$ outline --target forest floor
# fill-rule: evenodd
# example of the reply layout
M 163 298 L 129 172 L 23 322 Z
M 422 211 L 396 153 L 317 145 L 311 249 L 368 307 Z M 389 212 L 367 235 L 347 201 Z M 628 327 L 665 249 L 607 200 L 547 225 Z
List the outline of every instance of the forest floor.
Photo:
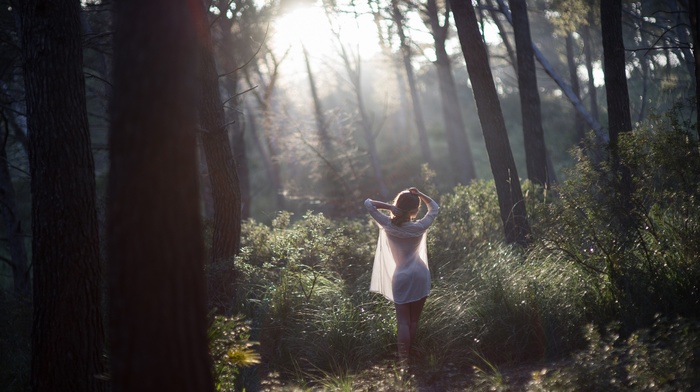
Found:
M 448 392 L 481 391 L 525 391 L 527 385 L 538 372 L 557 367 L 555 363 L 548 363 L 528 364 L 484 369 L 460 367 L 450 365 L 437 369 L 426 366 L 412 366 L 406 369 L 400 369 L 394 361 L 388 360 L 355 374 L 340 376 L 328 376 L 305 385 L 281 383 L 273 378 L 269 378 L 262 382 L 262 390 L 271 392 L 330 391 L 385 392 Z

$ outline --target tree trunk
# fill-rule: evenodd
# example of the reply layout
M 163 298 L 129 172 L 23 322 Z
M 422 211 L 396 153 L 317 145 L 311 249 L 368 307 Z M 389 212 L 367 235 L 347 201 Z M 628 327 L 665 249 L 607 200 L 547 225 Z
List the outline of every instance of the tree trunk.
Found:
M 572 32 L 568 32 L 566 39 L 566 44 L 567 62 L 572 91 L 576 96 L 580 97 L 580 85 L 577 70 L 578 65 L 576 60 L 575 51 L 575 39 Z M 574 109 L 574 122 L 575 132 L 574 132 L 577 143 L 581 143 L 585 138 L 585 124 L 583 119 L 579 112 Z
M 286 202 L 283 191 L 280 160 L 280 155 L 281 151 L 277 137 L 279 133 L 276 128 L 274 115 L 273 102 L 273 97 L 279 72 L 280 61 L 277 60 L 273 53 L 268 51 L 267 55 L 271 58 L 272 64 L 266 64 L 269 71 L 269 80 L 265 82 L 258 63 L 252 63 L 259 78 L 258 86 L 262 88 L 254 90 L 253 93 L 257 101 L 262 117 L 263 138 L 266 149 L 261 149 L 261 155 L 265 161 L 265 166 L 267 170 L 269 185 L 275 197 L 275 208 L 279 211 L 284 210 Z M 250 86 L 257 85 L 252 81 L 250 73 L 246 70 L 246 76 Z M 261 94 L 256 90 L 262 90 Z
M 202 128 L 200 135 L 208 169 L 211 184 L 214 208 L 214 223 L 211 254 L 211 262 L 219 262 L 231 259 L 237 254 L 240 247 L 241 223 L 241 202 L 238 175 L 225 124 L 225 116 L 219 91 L 218 73 L 216 68 L 211 37 L 208 29 L 204 29 L 201 33 L 201 46 L 200 85 L 202 89 L 200 103 L 200 121 Z M 232 282 L 235 286 L 235 275 Z
M 516 71 L 517 73 L 517 61 L 515 51 L 512 46 L 509 39 L 508 34 L 500 20 L 497 15 L 496 9 L 493 5 L 492 0 L 486 0 L 486 2 L 489 12 L 494 23 L 498 27 L 499 34 L 508 54 L 508 58 Z M 499 1 L 499 8 L 501 13 L 505 14 L 509 11 L 503 9 L 503 5 L 502 1 Z
M 270 163 L 270 172 L 271 176 L 269 180 L 275 196 L 275 204 L 277 211 L 283 211 L 286 207 L 286 201 L 282 184 L 282 168 L 280 160 L 281 148 L 278 143 L 277 134 L 280 134 L 276 129 L 273 135 L 274 122 L 272 98 L 270 94 L 263 106 L 263 136 L 267 150 Z
M 603 127 L 598 123 L 597 119 L 588 112 L 581 101 L 579 97 L 574 94 L 571 89 L 559 75 L 537 47 L 533 45 L 532 47 L 534 54 L 538 61 L 542 66 L 544 70 L 557 84 L 565 95 L 583 117 L 596 134 L 597 138 L 602 141 L 607 141 L 607 135 L 603 135 Z M 512 17 L 502 0 L 497 0 L 507 19 L 512 22 Z
M 606 94 L 608 107 L 608 122 L 610 142 L 610 156 L 612 169 L 619 177 L 619 219 L 622 224 L 623 229 L 630 228 L 633 224 L 631 197 L 633 192 L 633 184 L 629 167 L 620 163 L 618 148 L 619 134 L 632 132 L 632 128 L 627 81 L 625 67 L 625 55 L 622 32 L 622 7 L 621 0 L 601 0 L 601 27 L 604 58 L 604 67 Z
M 674 28 L 670 31 L 676 36 L 679 43 L 678 48 L 681 54 L 678 56 L 687 68 L 693 87 L 697 83 L 695 79 L 697 74 L 694 56 L 690 49 L 690 45 L 692 42 L 694 48 L 693 38 L 688 36 L 688 28 L 684 13 L 679 6 L 680 2 L 667 0 L 667 4 L 671 13 L 675 18 L 675 25 L 678 28 Z M 691 0 L 688 9 L 689 17 L 692 18 L 693 7 L 697 7 L 697 0 Z M 692 35 L 692 20 L 690 28 Z
M 157 0 L 146 2 L 124 0 L 114 3 L 114 83 L 111 112 L 110 145 L 110 176 L 108 190 L 107 217 L 108 256 L 110 268 L 110 307 L 111 375 L 115 391 L 214 391 L 207 339 L 207 317 L 204 275 L 204 251 L 200 213 L 195 131 L 200 92 L 197 66 L 200 58 L 197 40 L 206 24 L 200 9 L 187 1 Z
M 15 191 L 10 173 L 6 148 L 7 148 L 7 141 L 10 131 L 9 120 L 3 111 L 2 116 L 4 133 L 2 136 L 2 143 L 0 147 L 0 212 L 5 228 L 10 256 L 9 262 L 12 270 L 14 287 L 13 291 L 17 296 L 28 297 L 31 293 L 31 283 L 28 259 L 24 238 L 21 227 L 21 222 L 17 215 Z
M 404 18 L 398 6 L 398 0 L 392 0 L 392 17 L 396 27 L 399 38 L 400 47 L 413 107 L 414 118 L 418 134 L 419 144 L 423 159 L 425 163 L 432 164 L 432 155 L 430 150 L 427 130 L 423 116 L 422 107 L 419 94 L 417 89 L 416 80 L 411 62 L 411 49 L 404 31 Z
M 302 47 L 309 82 L 309 86 L 312 97 L 314 114 L 316 121 L 316 126 L 317 136 L 321 146 L 322 146 L 323 155 L 330 156 L 333 150 L 330 136 L 328 132 L 328 123 L 325 117 L 320 100 L 310 62 L 308 53 L 305 47 Z
M 247 151 L 245 141 L 245 127 L 244 114 L 240 112 L 238 108 L 226 111 L 228 123 L 232 123 L 232 131 L 230 137 L 234 160 L 237 165 L 237 172 L 239 175 L 239 179 L 241 199 L 241 221 L 246 220 L 250 217 L 250 213 L 252 206 L 252 201 Z
M 644 119 L 646 115 L 646 105 L 648 98 L 649 71 L 649 60 L 645 55 L 639 59 L 642 75 L 642 93 L 641 95 L 639 112 L 637 117 L 637 121 L 641 123 Z
M 588 94 L 590 98 L 590 111 L 591 115 L 595 121 L 598 121 L 599 117 L 597 94 L 594 77 L 593 56 L 593 40 L 591 36 L 591 29 L 589 25 L 584 25 L 582 28 L 582 36 L 584 44 L 584 56 L 588 79 Z M 594 17 L 591 11 L 588 16 L 589 24 L 593 23 Z
M 619 133 L 626 132 L 631 132 L 632 128 L 629 103 L 629 98 L 625 68 L 625 54 L 623 42 L 621 17 L 622 13 L 621 0 L 601 0 L 601 24 L 603 41 L 605 83 L 608 108 L 609 133 L 611 146 L 615 148 Z
M 505 123 L 487 57 L 485 45 L 480 36 L 475 11 L 470 1 L 451 0 L 454 17 L 463 54 L 466 61 L 470 79 L 472 85 L 478 112 L 498 196 L 500 213 L 503 222 L 506 242 L 526 245 L 530 230 L 527 218 L 526 211 L 519 179 L 508 139 Z
M 332 165 L 332 160 L 334 156 L 334 149 L 331 137 L 329 133 L 329 124 L 324 113 L 309 59 L 309 55 L 305 47 L 302 44 L 303 53 L 309 82 L 309 86 L 313 102 L 313 109 L 316 121 L 316 133 L 320 149 L 312 145 L 311 147 L 320 159 L 318 170 L 320 171 L 320 180 L 318 192 L 318 197 L 324 199 L 324 213 L 331 217 L 337 216 L 339 203 L 347 196 L 347 188 L 339 177 L 340 175 Z
M 359 56 L 352 60 L 345 46 L 338 35 L 335 35 L 339 44 L 341 57 L 355 94 L 358 111 L 360 115 L 360 125 L 370 161 L 370 165 L 372 169 L 379 193 L 384 198 L 389 197 L 389 193 L 384 181 L 379 158 L 376 148 L 375 137 L 373 130 L 372 124 L 366 110 L 362 93 L 361 76 L 361 62 Z
M 100 260 L 94 167 L 86 107 L 82 44 L 80 28 L 80 2 L 76 0 L 52 1 L 19 1 L 20 26 L 24 70 L 30 162 L 32 205 L 32 264 L 34 280 L 31 379 L 32 391 L 98 391 L 106 389 L 106 384 L 95 376 L 103 373 L 104 333 L 100 309 L 101 265 Z
M 426 11 L 435 44 L 436 56 L 435 66 L 436 66 L 442 104 L 443 114 L 450 158 L 455 175 L 455 179 L 458 183 L 467 184 L 476 178 L 476 173 L 470 144 L 468 138 L 451 66 L 451 61 L 445 47 L 449 24 L 449 7 L 446 5 L 444 26 L 439 24 L 437 0 L 428 0 L 426 4 Z
M 223 87 L 227 93 L 226 120 L 232 127 L 230 138 L 233 155 L 239 179 L 239 184 L 241 203 L 241 220 L 249 219 L 252 199 L 251 194 L 248 161 L 245 143 L 245 125 L 238 95 L 239 80 L 240 76 L 239 71 L 238 55 L 236 51 L 241 45 L 235 38 L 232 31 L 234 19 L 226 17 L 229 5 L 228 1 L 217 1 L 216 4 L 219 8 L 219 14 L 216 18 L 221 35 L 219 49 L 224 74 L 223 79 Z
M 688 2 L 689 6 L 689 16 L 691 28 L 693 44 L 693 52 L 695 65 L 694 69 L 695 73 L 696 109 L 696 131 L 698 134 L 698 138 L 700 138 L 700 53 L 698 49 L 700 44 L 700 7 L 697 2 L 692 0 Z
M 549 188 L 549 177 L 547 173 L 546 152 L 542 122 L 540 100 L 537 84 L 535 64 L 533 54 L 533 44 L 531 40 L 526 0 L 510 0 L 516 48 L 518 82 L 521 107 L 522 122 L 526 162 L 528 177 L 533 183 L 544 186 Z

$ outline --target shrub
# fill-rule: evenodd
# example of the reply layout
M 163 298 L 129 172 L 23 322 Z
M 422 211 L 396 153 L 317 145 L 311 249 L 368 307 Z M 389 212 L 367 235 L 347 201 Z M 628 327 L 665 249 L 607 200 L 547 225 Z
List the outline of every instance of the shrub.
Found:
M 633 191 L 627 204 L 621 202 L 622 186 L 619 172 L 609 162 L 592 160 L 589 155 L 578 154 L 579 162 L 569 175 L 569 179 L 558 188 L 558 202 L 546 204 L 546 212 L 541 214 L 541 235 L 532 250 L 532 257 L 555 260 L 575 265 L 591 283 L 588 293 L 599 297 L 590 303 L 590 320 L 600 325 L 619 319 L 627 332 L 650 324 L 655 313 L 698 317 L 700 308 L 700 265 L 694 261 L 700 260 L 700 245 L 697 240 L 700 233 L 700 157 L 697 140 L 682 128 L 672 113 L 665 117 L 660 117 L 629 134 L 621 135 L 619 146 L 620 164 L 629 170 Z
M 339 369 L 357 369 L 371 360 L 386 355 L 394 341 L 395 323 L 387 301 L 368 292 L 376 231 L 372 230 L 367 221 L 332 221 L 319 214 L 308 213 L 294 223 L 289 213 L 281 213 L 269 228 L 250 221 L 245 227 L 245 246 L 236 261 L 239 279 L 239 308 L 253 319 L 253 334 L 261 343 L 261 354 L 271 370 L 281 371 L 283 377 L 298 374 L 331 373 Z
M 700 385 L 700 356 L 700 337 L 698 333 L 700 326 L 696 321 L 681 319 L 670 321 L 661 317 L 657 317 L 652 327 L 639 330 L 633 333 L 626 339 L 620 339 L 620 324 L 612 324 L 601 334 L 591 324 L 586 327 L 586 338 L 588 342 L 588 348 L 575 354 L 571 363 L 553 371 L 543 370 L 535 373 L 527 388 L 530 391 L 579 391 L 583 390 L 602 391 L 683 391 L 697 390 Z

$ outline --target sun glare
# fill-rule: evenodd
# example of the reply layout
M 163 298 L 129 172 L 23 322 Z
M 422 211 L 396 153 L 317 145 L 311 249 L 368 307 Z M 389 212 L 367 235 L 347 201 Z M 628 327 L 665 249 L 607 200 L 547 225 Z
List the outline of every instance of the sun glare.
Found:
M 297 66 L 304 66 L 302 47 L 306 49 L 312 63 L 326 61 L 334 57 L 339 58 L 340 54 L 340 42 L 353 52 L 359 52 L 364 59 L 371 57 L 379 51 L 374 25 L 372 20 L 363 16 L 355 17 L 345 14 L 332 15 L 332 27 L 321 5 L 298 6 L 286 12 L 278 17 L 274 24 L 274 35 L 272 39 L 272 46 L 275 53 L 281 54 L 289 51 L 288 58 L 285 63 L 290 62 Z
M 303 44 L 304 47 L 311 53 L 327 52 L 333 48 L 331 32 L 323 10 L 317 7 L 298 7 L 280 16 L 275 23 L 274 48 L 282 52 Z

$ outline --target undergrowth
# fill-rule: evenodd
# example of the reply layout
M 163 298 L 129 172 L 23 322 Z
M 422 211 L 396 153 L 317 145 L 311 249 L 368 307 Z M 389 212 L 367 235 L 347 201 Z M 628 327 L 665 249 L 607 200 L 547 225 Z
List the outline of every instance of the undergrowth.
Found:
M 281 211 L 270 226 L 251 220 L 243 224 L 242 249 L 236 259 L 207 266 L 211 307 L 218 310 L 210 329 L 210 347 L 220 390 L 355 390 L 398 391 L 422 389 L 462 390 L 691 390 L 700 388 L 700 240 L 700 151 L 695 133 L 672 112 L 620 137 L 618 162 L 608 161 L 606 147 L 590 144 L 573 152 L 577 160 L 564 182 L 546 190 L 524 181 L 523 192 L 533 234 L 526 249 L 504 245 L 495 187 L 492 181 L 479 180 L 442 195 L 431 193 L 440 203 L 440 214 L 428 234 L 429 259 L 433 285 L 419 327 L 414 361 L 407 370 L 396 366 L 396 323 L 394 306 L 382 296 L 368 292 L 377 230 L 369 218 L 332 220 L 317 212 L 298 216 Z M 27 390 L 29 376 L 31 307 L 3 294 L 0 300 L 0 378 L 7 390 Z
M 668 366 L 652 369 L 651 364 L 673 351 L 662 349 L 664 329 L 657 316 L 697 321 L 700 310 L 700 246 L 698 240 L 700 233 L 700 161 L 697 142 L 671 114 L 620 138 L 620 163 L 630 171 L 634 191 L 627 210 L 622 210 L 619 167 L 599 158 L 606 150 L 592 144 L 574 153 L 579 161 L 563 182 L 547 190 L 525 182 L 523 188 L 533 234 L 527 250 L 504 245 L 494 184 L 484 180 L 457 187 L 449 194 L 435 195 L 441 205 L 440 214 L 429 233 L 429 258 L 434 285 L 421 320 L 415 354 L 423 377 L 414 383 L 434 383 L 450 374 L 472 374 L 473 384 L 461 387 L 478 389 L 487 380 L 504 380 L 488 370 L 517 365 L 573 361 L 571 367 L 582 371 L 537 374 L 533 389 L 554 385 L 587 385 L 584 362 L 595 365 L 604 382 L 618 382 L 600 369 L 615 365 L 618 357 L 605 356 L 601 345 L 619 335 L 613 346 L 625 350 L 630 366 L 623 384 L 635 387 L 662 382 L 645 374 L 663 373 L 671 381 L 685 376 Z M 330 220 L 321 214 L 308 213 L 298 218 L 282 211 L 270 226 L 250 221 L 244 225 L 244 248 L 235 262 L 238 274 L 236 311 L 244 312 L 251 321 L 253 339 L 260 341 L 262 364 L 255 369 L 260 379 L 274 375 L 275 383 L 341 390 L 363 383 L 356 376 L 394 359 L 396 326 L 393 306 L 381 296 L 367 292 L 377 231 L 369 219 Z M 686 356 L 668 359 L 668 363 L 697 370 L 696 352 L 686 350 Z M 685 327 L 686 337 L 667 344 L 693 348 L 697 333 Z

